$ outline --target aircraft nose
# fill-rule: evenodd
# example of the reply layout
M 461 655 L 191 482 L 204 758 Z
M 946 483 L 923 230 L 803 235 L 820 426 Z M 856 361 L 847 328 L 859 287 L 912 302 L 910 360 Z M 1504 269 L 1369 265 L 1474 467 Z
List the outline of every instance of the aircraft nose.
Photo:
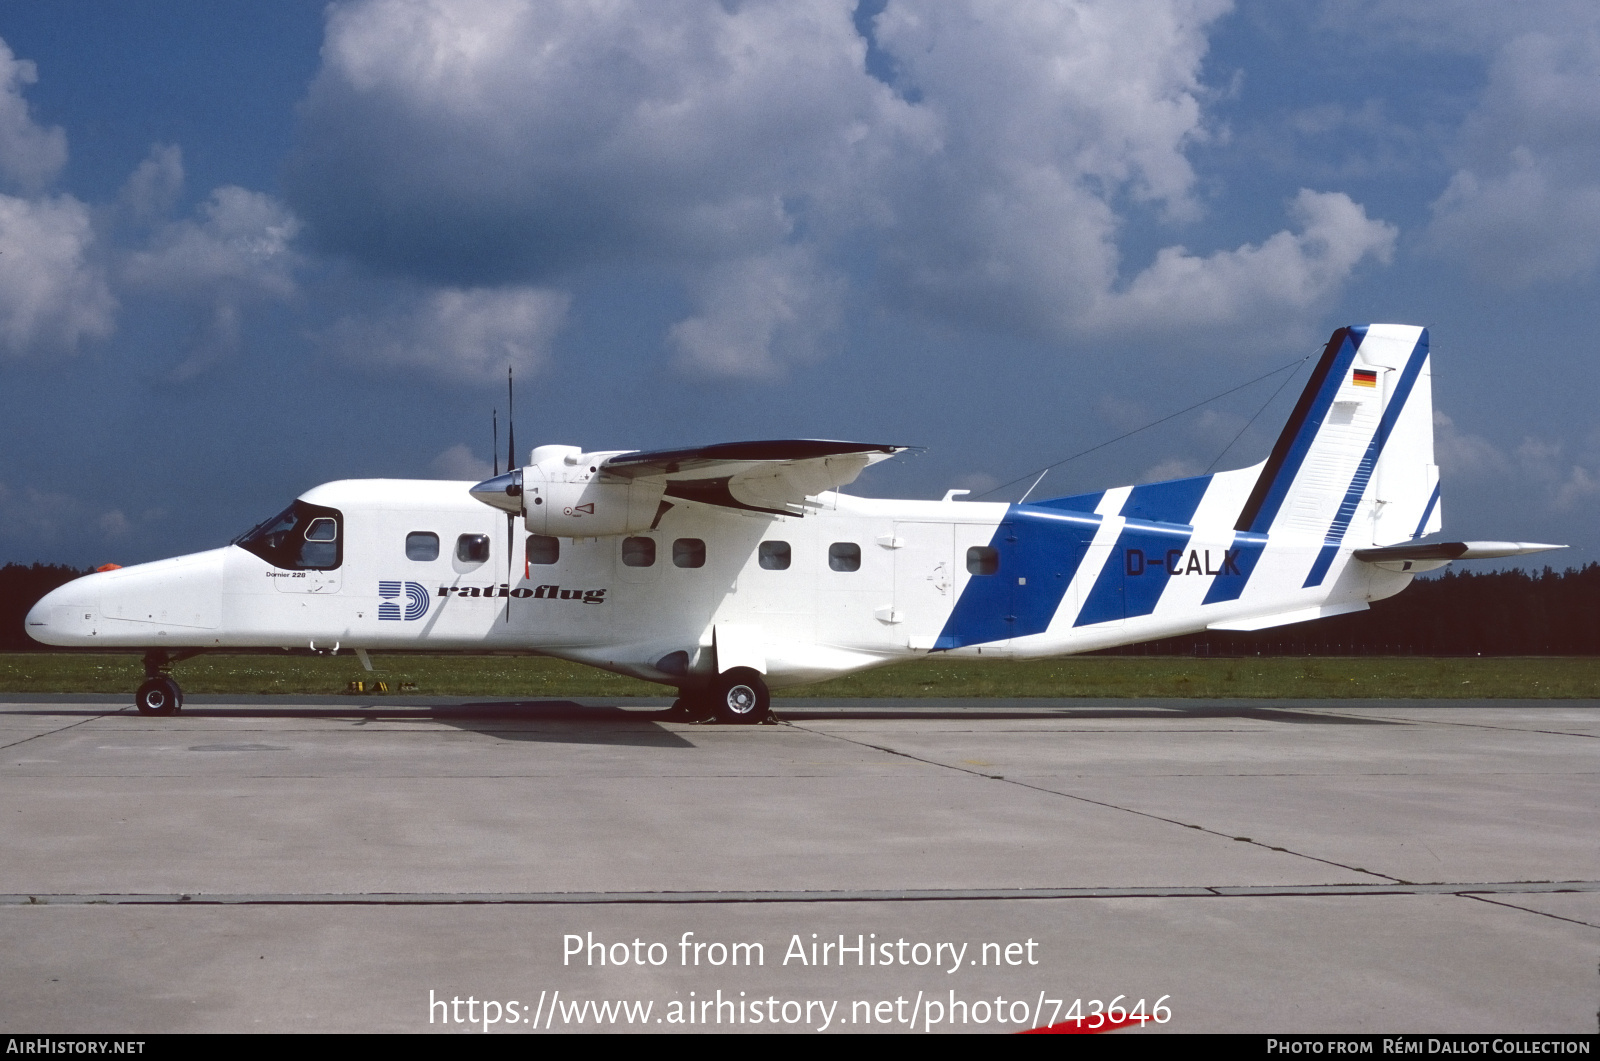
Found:
M 471 488 L 469 492 L 476 499 L 492 507 L 517 515 L 523 514 L 523 471 L 519 468 L 484 481 Z
M 61 586 L 42 597 L 29 611 L 25 619 L 25 630 L 34 640 L 50 645 L 69 645 L 78 643 L 77 636 L 91 628 L 99 605 L 94 594 L 81 585 L 83 578 Z

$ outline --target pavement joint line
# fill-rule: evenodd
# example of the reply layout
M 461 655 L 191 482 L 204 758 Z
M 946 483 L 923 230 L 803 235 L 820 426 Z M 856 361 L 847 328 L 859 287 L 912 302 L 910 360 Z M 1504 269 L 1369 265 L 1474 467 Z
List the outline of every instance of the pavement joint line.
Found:
M 1545 730 L 1541 729 L 1456 721 L 1428 718 L 1407 719 L 1401 720 L 1392 716 L 1370 715 L 1350 715 L 1351 718 L 1379 718 L 1391 721 L 1403 721 L 1419 724 L 1451 726 L 1466 728 L 1488 729 L 1500 732 L 1531 733 L 1546 735 L 1568 736 L 1592 739 L 1600 739 L 1600 734 Z
M 1243 842 L 1262 849 L 1291 855 L 1352 872 L 1360 873 L 1398 884 L 1404 882 L 1393 876 L 1337 862 L 1244 837 L 1233 836 L 1215 829 L 1170 818 L 1164 816 L 1029 783 L 1002 775 L 987 774 L 975 769 L 940 762 L 890 748 L 843 736 L 823 733 L 800 726 L 794 728 L 824 736 L 831 736 L 839 740 L 972 776 L 1012 784 L 1024 789 L 1135 815 L 1237 842 Z
M 1498 895 L 1600 892 L 1600 881 L 1570 881 L 1562 882 L 1502 882 L 1494 883 L 1270 885 L 1241 886 L 1024 888 L 1006 889 L 885 889 L 881 890 L 550 892 L 276 893 L 66 893 L 0 894 L 0 906 L 172 905 L 179 906 L 261 905 L 275 906 L 536 905 L 796 904 L 805 903 L 995 901 L 1136 898 L 1368 897 L 1373 896 L 1446 895 L 1496 901 L 1484 897 Z M 1588 923 L 1502 903 L 1495 904 L 1583 925 Z
M 1600 929 L 1600 924 L 1576 918 L 1569 917 L 1527 907 L 1508 902 L 1497 901 L 1478 893 L 1464 893 L 1462 897 L 1474 899 L 1493 905 L 1579 925 L 1592 928 Z
M 63 732 L 99 719 L 113 715 L 126 713 L 130 708 L 124 707 L 114 711 L 109 711 L 87 717 L 62 727 L 33 735 L 6 745 L 0 745 L 0 750 L 5 750 L 16 747 L 33 740 Z

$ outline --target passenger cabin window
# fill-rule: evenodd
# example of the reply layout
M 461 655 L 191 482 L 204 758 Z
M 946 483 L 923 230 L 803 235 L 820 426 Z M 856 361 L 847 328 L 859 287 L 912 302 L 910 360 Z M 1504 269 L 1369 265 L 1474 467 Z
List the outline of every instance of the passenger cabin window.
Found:
M 789 568 L 791 563 L 791 548 L 789 543 L 782 541 L 766 541 L 761 543 L 758 548 L 758 561 L 761 568 L 771 570 L 784 570 Z
M 490 553 L 490 536 L 479 534 L 463 534 L 458 537 L 456 549 L 456 556 L 458 560 L 468 563 L 480 563 L 488 560 Z
M 861 552 L 860 547 L 857 543 L 839 542 L 830 545 L 828 557 L 830 570 L 845 572 L 853 572 L 859 570 L 861 562 Z
M 624 565 L 637 568 L 645 568 L 653 566 L 656 561 L 656 543 L 653 538 L 638 536 L 624 538 L 622 543 L 621 558 Z
M 292 570 L 329 570 L 338 568 L 342 561 L 342 513 L 338 510 L 297 500 L 282 512 L 235 539 L 234 543 L 278 568 Z
M 982 546 L 972 546 L 967 551 L 966 558 L 967 570 L 974 575 L 993 575 L 999 571 L 999 558 L 998 551 L 992 547 Z
M 675 540 L 673 544 L 673 562 L 676 567 L 683 568 L 699 568 L 704 566 L 706 562 L 706 546 L 703 540 L 696 538 L 681 538 Z
M 440 541 L 437 534 L 430 532 L 412 532 L 407 535 L 405 543 L 405 554 L 407 559 L 415 561 L 431 561 L 438 559 L 440 548 Z
M 531 535 L 526 539 L 525 552 L 527 563 L 531 565 L 554 565 L 560 560 L 560 543 L 557 537 L 543 535 Z

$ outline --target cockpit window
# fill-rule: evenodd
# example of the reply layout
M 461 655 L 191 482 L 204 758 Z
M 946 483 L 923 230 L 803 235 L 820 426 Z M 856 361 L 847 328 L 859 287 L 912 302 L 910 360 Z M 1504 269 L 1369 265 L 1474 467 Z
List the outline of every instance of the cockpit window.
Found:
M 293 570 L 329 570 L 338 568 L 342 562 L 342 513 L 338 510 L 296 500 L 290 507 L 236 539 L 234 543 L 260 557 L 276 567 Z

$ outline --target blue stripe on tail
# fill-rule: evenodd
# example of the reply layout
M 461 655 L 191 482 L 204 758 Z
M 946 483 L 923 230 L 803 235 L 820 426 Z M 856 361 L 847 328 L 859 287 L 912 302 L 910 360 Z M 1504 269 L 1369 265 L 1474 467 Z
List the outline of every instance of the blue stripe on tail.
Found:
M 1388 401 L 1379 423 L 1325 536 L 1324 542 L 1302 588 L 1321 585 L 1337 553 L 1388 439 L 1408 399 L 1428 355 L 1428 334 L 1425 329 L 1420 335 L 1397 384 Z
M 1363 327 L 1340 328 L 1334 333 L 1274 448 L 1235 526 L 1235 530 L 1266 533 L 1276 518 L 1346 375 L 1367 329 Z

